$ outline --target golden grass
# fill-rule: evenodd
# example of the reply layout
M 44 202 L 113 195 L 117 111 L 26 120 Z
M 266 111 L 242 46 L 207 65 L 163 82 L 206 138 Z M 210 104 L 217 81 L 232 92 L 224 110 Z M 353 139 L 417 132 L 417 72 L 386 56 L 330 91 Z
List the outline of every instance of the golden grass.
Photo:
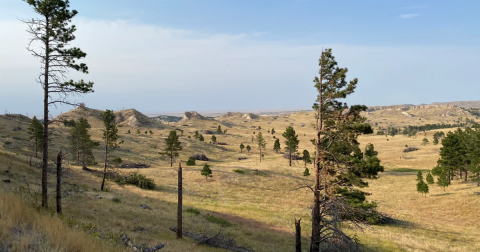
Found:
M 283 141 L 281 134 L 287 126 L 293 126 L 299 136 L 300 142 L 299 151 L 314 149 L 309 140 L 315 137 L 311 127 L 313 112 L 304 112 L 284 116 L 264 117 L 246 122 L 237 118 L 222 119 L 221 126 L 228 129 L 227 135 L 217 135 L 217 141 L 227 143 L 226 147 L 208 144 L 211 136 L 204 133 L 206 143 L 186 137 L 196 130 L 203 132 L 208 129 L 214 130 L 220 122 L 209 120 L 191 120 L 187 126 L 175 125 L 185 131 L 181 138 L 184 148 L 180 156 L 184 169 L 184 209 L 189 207 L 199 209 L 200 215 L 185 213 L 184 229 L 200 232 L 215 232 L 222 228 L 222 232 L 237 239 L 239 245 L 250 246 L 261 251 L 291 251 L 294 245 L 292 226 L 294 218 L 302 218 L 305 249 L 308 242 L 306 235 L 310 232 L 310 217 L 308 209 L 311 203 L 311 193 L 296 188 L 305 182 L 312 182 L 312 177 L 303 177 L 303 162 L 296 162 L 293 167 L 288 167 L 288 161 L 271 150 L 275 139 L 266 130 L 276 128 L 275 136 Z M 357 234 L 370 251 L 480 251 L 480 218 L 477 214 L 480 198 L 472 193 L 478 190 L 473 183 L 454 182 L 446 191 L 434 185 L 430 187 L 430 192 L 425 199 L 415 191 L 415 173 L 401 173 L 391 171 L 396 168 L 407 168 L 425 170 L 433 168 L 438 158 L 439 145 L 421 146 L 422 133 L 415 138 L 375 136 L 360 137 L 361 144 L 373 143 L 386 169 L 378 180 L 369 181 L 370 185 L 366 190 L 372 193 L 370 199 L 378 202 L 380 211 L 404 222 L 404 225 L 386 225 L 367 228 L 364 233 L 357 230 L 348 230 L 352 234 Z M 142 134 L 136 135 L 136 128 L 120 127 L 119 131 L 125 143 L 120 150 L 114 151 L 111 156 L 130 161 L 145 162 L 153 166 L 148 169 L 137 170 L 154 179 L 158 186 L 157 190 L 149 191 L 130 186 L 119 186 L 110 182 L 108 192 L 98 192 L 100 180 L 74 166 L 67 177 L 68 184 L 77 184 L 81 190 L 73 192 L 64 201 L 65 215 L 74 217 L 83 223 L 94 223 L 102 238 L 128 234 L 138 243 L 156 244 L 164 241 L 170 251 L 216 251 L 202 246 L 193 246 L 191 240 L 176 240 L 168 227 L 176 225 L 176 169 L 170 167 L 167 159 L 158 154 L 170 129 L 152 129 L 155 135 L 147 136 L 142 133 L 150 128 L 140 128 Z M 199 174 L 204 161 L 192 167 L 185 165 L 184 161 L 193 153 L 204 153 L 211 159 L 213 177 L 207 181 Z M 12 160 L 10 167 L 22 167 L 19 171 L 30 184 L 30 190 L 38 190 L 39 182 L 38 170 L 25 166 L 23 162 Z M 259 125 L 267 141 L 266 161 L 259 162 L 258 148 L 250 140 Z M 225 228 L 209 222 L 204 217 L 209 214 L 227 220 L 234 225 Z M 25 144 L 16 148 L 6 146 L 0 147 L 5 152 L 25 154 L 31 153 Z M 64 137 L 57 137 L 52 151 L 69 144 Z M 239 153 L 240 142 L 253 147 L 251 153 Z M 7 137 L 25 138 L 25 132 L 6 132 Z M 420 151 L 403 153 L 404 145 L 420 147 Z M 91 132 L 95 140 L 101 140 L 101 129 L 93 128 Z M 69 132 L 63 126 L 55 128 L 59 136 L 63 136 Z M 147 203 L 154 211 L 140 209 L 138 205 Z M 98 161 L 102 160 L 101 148 L 94 151 Z M 0 127 L 7 129 L 12 126 L 0 120 Z M 12 186 L 17 187 L 25 183 L 15 180 Z M 121 199 L 121 203 L 115 203 L 110 200 L 115 197 Z M 132 231 L 140 226 L 146 229 L 142 232 Z M 234 173 L 234 169 L 244 170 L 245 174 Z M 427 137 L 432 141 L 433 132 L 427 132 Z M 0 163 L 0 167 L 7 168 L 8 164 Z M 94 199 L 96 195 L 103 196 L 101 200 Z M 237 157 L 248 157 L 240 162 Z M 262 175 L 257 175 L 256 170 L 262 171 Z M 131 134 L 125 134 L 131 128 Z

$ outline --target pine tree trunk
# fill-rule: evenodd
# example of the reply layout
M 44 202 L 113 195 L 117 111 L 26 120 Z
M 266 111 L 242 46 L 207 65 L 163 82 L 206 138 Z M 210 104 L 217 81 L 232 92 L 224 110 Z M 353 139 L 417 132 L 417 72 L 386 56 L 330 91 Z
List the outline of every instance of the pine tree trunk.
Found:
M 467 182 L 468 175 L 468 171 L 466 169 L 465 172 L 465 180 L 463 181 Z
M 302 252 L 301 247 L 301 228 L 300 223 L 301 219 L 297 220 L 295 218 L 295 230 L 296 228 L 295 235 L 295 242 L 296 252 Z
M 47 34 L 45 44 L 45 61 L 44 84 L 43 82 L 44 88 L 44 121 L 43 144 L 43 148 L 42 171 L 42 207 L 48 208 L 48 188 L 47 183 L 48 155 L 48 137 L 49 139 L 48 129 L 49 121 L 48 123 L 49 110 L 48 105 L 49 107 L 49 78 L 48 80 L 49 72 L 49 58 L 50 52 L 48 31 L 50 23 L 48 18 L 46 18 L 46 22 L 45 26 L 47 30 Z
M 182 206 L 183 202 L 182 195 L 183 197 L 182 184 L 182 171 L 181 162 L 179 162 L 178 175 L 178 198 L 177 217 L 177 238 L 181 239 L 182 237 Z
M 289 149 L 289 166 L 292 166 L 292 156 L 291 149 Z
M 101 187 L 101 191 L 105 190 L 104 189 L 105 180 L 106 176 L 107 168 L 108 149 L 108 134 L 105 135 L 107 135 L 106 137 L 105 144 L 106 142 L 105 147 L 105 163 L 104 167 L 103 178 Z
M 312 231 L 310 248 L 310 252 L 318 252 L 320 247 L 321 232 L 321 228 L 320 226 L 321 222 L 320 207 L 320 167 L 321 143 L 321 131 L 323 127 L 322 108 L 323 108 L 322 85 L 323 80 L 322 71 L 322 66 L 320 69 L 320 81 L 318 91 L 319 95 L 318 112 L 316 125 L 317 135 L 316 151 L 315 164 L 315 179 L 314 196 L 314 200 L 312 212 Z
M 260 151 L 260 163 L 262 160 L 261 156 L 262 152 L 261 145 L 259 149 Z
M 62 166 L 62 151 L 60 150 L 57 157 L 57 173 L 56 198 L 56 211 L 57 213 L 61 213 L 62 212 L 61 197 L 62 199 L 61 192 L 61 188 Z

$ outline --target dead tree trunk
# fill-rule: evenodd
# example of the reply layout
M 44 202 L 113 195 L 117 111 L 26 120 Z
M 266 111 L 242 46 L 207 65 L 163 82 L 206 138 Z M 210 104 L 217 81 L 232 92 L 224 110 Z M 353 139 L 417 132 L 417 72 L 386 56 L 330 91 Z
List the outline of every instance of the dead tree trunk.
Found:
M 57 176 L 56 195 L 56 211 L 57 213 L 61 213 L 62 212 L 61 197 L 61 188 L 62 166 L 62 152 L 61 149 L 59 153 L 58 153 L 56 165 L 57 171 Z
M 301 219 L 296 220 L 295 218 L 295 242 L 296 252 L 302 252 L 301 247 L 301 228 L 300 223 Z
M 182 192 L 182 171 L 181 162 L 179 162 L 178 173 L 178 199 L 177 218 L 177 234 L 176 232 L 177 238 L 181 239 L 182 237 L 182 206 L 183 202 L 182 197 L 183 190 Z

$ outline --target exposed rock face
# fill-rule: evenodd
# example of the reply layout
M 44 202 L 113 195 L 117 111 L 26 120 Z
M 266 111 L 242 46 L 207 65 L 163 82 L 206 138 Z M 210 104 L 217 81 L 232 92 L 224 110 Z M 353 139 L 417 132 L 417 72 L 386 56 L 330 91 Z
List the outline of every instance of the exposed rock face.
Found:
M 194 118 L 201 119 L 206 119 L 205 117 L 199 114 L 195 111 L 188 111 L 186 112 L 185 113 L 183 119 L 178 122 L 181 123 L 185 123 L 190 120 Z
M 227 112 L 227 113 L 219 117 L 222 118 L 237 117 L 241 117 L 242 115 L 242 113 L 238 112 Z
M 401 112 L 401 114 L 407 117 L 412 117 L 412 115 L 407 112 Z
M 251 113 L 247 113 L 243 115 L 242 118 L 247 120 L 258 119 L 259 117 L 258 115 Z

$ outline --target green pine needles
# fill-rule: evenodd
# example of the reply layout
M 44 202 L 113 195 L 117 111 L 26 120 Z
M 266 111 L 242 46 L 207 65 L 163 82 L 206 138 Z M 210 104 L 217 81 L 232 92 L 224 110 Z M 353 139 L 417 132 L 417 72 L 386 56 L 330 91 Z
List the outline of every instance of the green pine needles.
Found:
M 206 163 L 205 163 L 201 171 L 201 175 L 204 176 L 205 176 L 206 180 L 208 180 L 208 177 L 213 177 L 212 172 L 210 168 L 211 166 Z
M 417 176 L 417 183 L 416 188 L 417 186 L 417 192 L 421 193 L 421 194 L 426 196 L 427 193 L 429 193 L 429 189 L 428 184 L 424 182 L 422 172 L 420 171 L 418 171 Z

